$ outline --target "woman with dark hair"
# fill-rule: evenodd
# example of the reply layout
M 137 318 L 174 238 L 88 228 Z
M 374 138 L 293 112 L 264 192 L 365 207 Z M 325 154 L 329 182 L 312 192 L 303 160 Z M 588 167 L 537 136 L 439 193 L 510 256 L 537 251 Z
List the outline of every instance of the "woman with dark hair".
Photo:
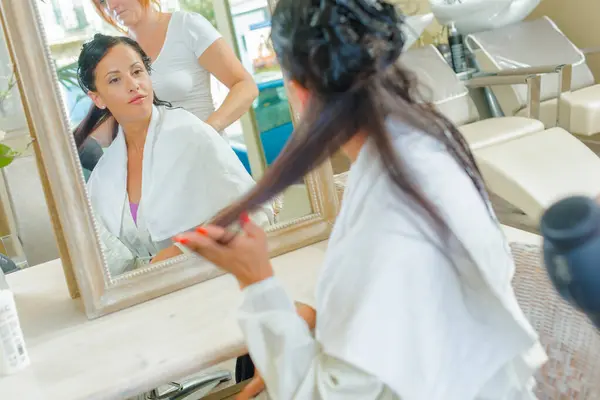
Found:
M 249 194 L 220 213 L 210 224 L 176 237 L 177 241 L 235 275 L 245 295 L 239 319 L 250 353 L 272 399 L 311 399 L 496 400 L 533 399 L 534 373 L 547 359 L 536 334 L 519 307 L 511 287 L 514 265 L 505 237 L 491 209 L 482 179 L 467 144 L 456 128 L 431 105 L 419 99 L 414 78 L 397 63 L 404 43 L 403 18 L 392 5 L 382 0 L 280 0 L 272 16 L 272 40 L 292 93 L 300 101 L 302 120 L 284 151 Z M 352 161 L 343 205 L 329 242 L 328 252 L 317 286 L 315 338 L 302 319 L 296 315 L 291 301 L 274 276 L 266 248 L 265 233 L 244 215 L 284 189 L 341 148 Z M 227 228 L 240 217 L 244 228 L 237 234 Z M 250 388 L 241 397 L 256 394 Z
M 151 259 L 155 262 L 181 254 L 180 248 L 172 243 L 172 237 L 210 219 L 224 206 L 241 197 L 255 184 L 231 148 L 212 127 L 184 109 L 173 108 L 155 97 L 150 76 L 150 60 L 136 41 L 126 37 L 116 37 L 97 34 L 94 39 L 84 45 L 78 61 L 78 76 L 81 87 L 93 101 L 93 107 L 74 132 L 76 143 L 79 148 L 94 130 L 108 118 L 114 118 L 118 125 L 116 137 L 94 168 L 88 182 L 88 190 L 95 215 L 106 230 L 126 246 L 136 258 Z M 273 217 L 272 207 L 264 206 L 253 216 L 260 225 L 269 224 Z

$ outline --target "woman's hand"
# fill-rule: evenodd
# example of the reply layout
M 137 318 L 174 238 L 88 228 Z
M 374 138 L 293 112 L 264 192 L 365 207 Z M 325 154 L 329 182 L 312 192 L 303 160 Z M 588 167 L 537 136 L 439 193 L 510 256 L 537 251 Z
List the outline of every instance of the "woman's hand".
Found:
M 175 246 L 174 245 L 169 247 L 158 252 L 155 257 L 153 257 L 150 263 L 152 264 L 167 260 L 168 259 L 176 257 L 182 254 L 183 254 L 181 250 Z
M 242 289 L 257 282 L 270 278 L 273 274 L 267 247 L 267 241 L 265 232 L 251 221 L 245 214 L 241 219 L 242 231 L 238 234 L 227 244 L 220 244 L 219 240 L 229 233 L 221 227 L 211 225 L 198 228 L 195 232 L 178 235 L 175 240 L 214 264 L 235 276 Z

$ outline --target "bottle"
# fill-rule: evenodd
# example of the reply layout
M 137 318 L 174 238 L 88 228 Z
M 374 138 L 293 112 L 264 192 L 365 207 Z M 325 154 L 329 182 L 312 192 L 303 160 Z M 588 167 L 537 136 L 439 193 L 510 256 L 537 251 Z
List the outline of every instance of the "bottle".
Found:
M 452 63 L 454 71 L 458 74 L 467 71 L 467 67 L 462 35 L 458 31 L 456 27 L 454 22 L 450 22 L 447 28 L 448 30 L 448 45 L 449 43 L 452 59 Z
M 540 229 L 543 239 L 543 253 L 545 266 L 551 282 L 559 294 L 574 307 L 585 313 L 593 324 L 600 330 L 600 207 L 593 199 L 583 196 L 572 196 L 560 200 L 547 209 L 541 217 Z
M 25 346 L 25 343 L 17 312 L 13 294 L 5 283 L 0 283 L 0 375 L 8 375 L 13 374 L 27 367 L 30 363 L 29 355 Z

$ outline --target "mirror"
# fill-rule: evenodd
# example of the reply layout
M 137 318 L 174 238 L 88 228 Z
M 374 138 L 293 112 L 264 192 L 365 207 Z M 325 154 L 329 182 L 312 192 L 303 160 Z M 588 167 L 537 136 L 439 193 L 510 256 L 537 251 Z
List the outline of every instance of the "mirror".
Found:
M 34 150 L 34 144 L 19 91 L 17 75 L 10 57 L 4 33 L 0 31 L 0 256 L 6 257 L 1 265 L 3 274 L 11 273 L 56 259 L 59 255 L 37 166 L 38 162 Z
M 285 85 L 283 75 L 270 39 L 271 29 L 269 5 L 266 0 L 252 3 L 241 0 L 231 0 L 226 3 L 229 10 L 234 46 L 245 68 L 253 77 L 259 90 L 259 95 L 253 103 L 252 112 L 257 132 L 255 136 L 259 144 L 259 150 L 262 154 L 265 168 L 269 167 L 278 156 L 291 136 L 294 128 L 292 110 Z M 291 187 L 286 194 L 281 212 L 281 220 L 294 219 L 310 213 L 309 202 L 305 201 L 307 197 L 306 186 L 300 183 Z
M 177 30 L 191 20 L 213 30 L 214 42 L 221 39 L 237 51 L 231 15 L 224 0 L 213 1 L 217 32 L 206 18 L 182 10 L 182 6 L 193 7 L 193 1 L 161 1 L 162 9 L 169 17 L 164 46 L 149 50 L 150 62 L 146 64 L 136 43 L 122 40 L 110 45 L 111 38 L 97 39 L 93 48 L 87 47 L 91 67 L 79 76 L 88 93 L 80 89 L 76 64 L 82 45 L 99 32 L 112 35 L 118 32 L 98 17 L 92 1 L 0 0 L 3 25 L 8 37 L 8 50 L 16 68 L 19 92 L 24 100 L 24 115 L 32 136 L 60 252 L 72 297 L 82 296 L 88 317 L 94 318 L 220 275 L 222 271 L 173 243 L 173 236 L 202 224 L 249 190 L 277 156 L 292 132 L 292 119 L 283 79 L 272 78 L 258 82 L 259 94 L 248 112 L 237 121 L 218 131 L 209 125 L 210 115 L 221 106 L 229 90 L 204 68 L 193 77 L 170 66 L 185 54 L 185 47 L 179 48 Z M 327 238 L 338 209 L 330 162 L 328 161 L 250 216 L 268 232 L 270 252 L 275 256 Z M 253 61 L 261 68 L 277 68 L 269 54 L 269 45 L 259 38 L 261 61 Z M 179 97 L 192 84 L 203 90 L 197 103 L 190 103 Z M 187 51 L 189 66 L 202 66 L 195 52 Z M 91 129 L 81 129 L 93 104 Z
M 112 118 L 75 138 L 84 179 L 110 273 L 113 277 L 182 255 L 186 251 L 171 240 L 178 234 L 198 227 L 252 187 L 257 176 L 274 161 L 293 131 L 289 104 L 275 56 L 265 38 L 269 36 L 267 24 L 252 37 L 262 49 L 250 55 L 252 72 L 260 92 L 252 107 L 255 124 L 248 126 L 237 120 L 218 133 L 208 122 L 226 99 L 229 89 L 202 65 L 202 54 L 192 46 L 209 47 L 228 36 L 215 30 L 214 10 L 200 10 L 197 2 L 176 2 L 163 2 L 161 15 L 168 19 L 163 46 L 154 48 L 147 42 L 140 42 L 141 49 L 151 58 L 151 71 L 146 71 L 139 49 L 123 43 L 113 47 L 105 41 L 96 42 L 103 50 L 88 53 L 90 57 L 101 57 L 90 69 L 95 78 L 88 83 L 94 87 L 86 94 L 77 78 L 77 61 L 83 44 L 91 40 L 94 34 L 123 35 L 116 28 L 127 29 L 125 25 L 112 26 L 101 19 L 93 0 L 79 2 L 64 1 L 40 2 L 39 9 L 51 56 L 56 66 L 57 78 L 67 110 L 70 125 L 73 130 L 85 125 L 89 110 L 109 111 Z M 312 211 L 305 183 L 299 183 L 252 215 L 253 220 L 268 230 L 279 222 L 310 215 Z M 206 42 L 190 43 L 195 28 L 207 36 Z M 112 9 L 109 1 L 97 7 L 109 16 Z M 258 149 L 246 144 L 254 139 L 262 145 Z M 250 160 L 263 160 L 263 165 L 251 164 Z M 138 86 L 134 89 L 126 87 L 127 83 Z M 221 32 L 230 28 L 224 23 Z M 254 44 L 248 35 L 245 42 Z

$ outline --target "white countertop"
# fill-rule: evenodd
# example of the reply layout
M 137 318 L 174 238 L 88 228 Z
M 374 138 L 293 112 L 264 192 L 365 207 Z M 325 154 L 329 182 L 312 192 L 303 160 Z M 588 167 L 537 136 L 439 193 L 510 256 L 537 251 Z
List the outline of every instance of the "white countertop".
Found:
M 20 318 L 32 364 L 20 373 L 0 378 L 0 400 L 71 400 L 120 399 L 136 395 L 170 381 L 179 379 L 244 353 L 243 339 L 236 320 L 236 312 L 242 297 L 233 276 L 222 276 L 96 320 L 89 321 L 84 314 L 80 302 L 69 298 L 60 262 L 56 260 L 8 276 L 7 280 L 15 295 Z M 312 297 L 317 271 L 322 262 L 326 246 L 326 241 L 274 258 L 273 263 L 277 276 L 296 300 Z

